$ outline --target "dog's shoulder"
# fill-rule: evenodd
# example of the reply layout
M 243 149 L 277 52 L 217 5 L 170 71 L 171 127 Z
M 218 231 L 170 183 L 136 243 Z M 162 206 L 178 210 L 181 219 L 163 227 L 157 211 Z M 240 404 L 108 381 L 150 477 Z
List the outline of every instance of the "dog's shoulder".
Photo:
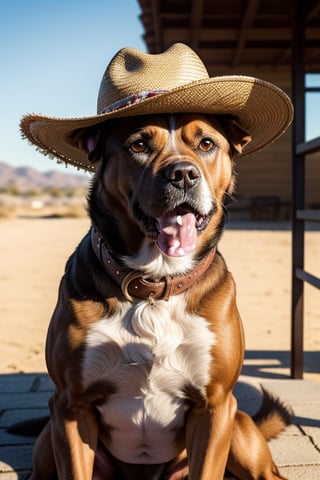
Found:
M 63 278 L 61 283 L 63 284 L 69 298 L 76 300 L 90 300 L 105 303 L 106 298 L 111 297 L 115 294 L 115 288 L 113 283 L 106 273 L 98 259 L 92 250 L 89 231 L 82 239 L 67 261 Z

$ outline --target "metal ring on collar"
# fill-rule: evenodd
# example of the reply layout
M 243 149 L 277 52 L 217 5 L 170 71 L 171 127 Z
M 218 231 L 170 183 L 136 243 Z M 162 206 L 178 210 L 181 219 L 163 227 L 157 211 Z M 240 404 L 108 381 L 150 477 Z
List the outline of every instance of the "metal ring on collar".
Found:
M 139 299 L 139 297 L 135 297 L 129 294 L 128 287 L 130 283 L 130 282 L 136 278 L 141 277 L 141 272 L 137 271 L 131 271 L 126 275 L 121 283 L 121 290 L 125 298 L 130 302 L 134 302 L 136 300 L 134 299 Z

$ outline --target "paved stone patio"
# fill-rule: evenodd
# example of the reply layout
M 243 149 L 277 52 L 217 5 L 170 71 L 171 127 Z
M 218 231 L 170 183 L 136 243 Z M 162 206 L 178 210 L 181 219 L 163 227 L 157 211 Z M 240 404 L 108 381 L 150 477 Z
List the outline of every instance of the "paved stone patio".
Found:
M 242 375 L 235 391 L 239 407 L 249 413 L 254 413 L 259 407 L 260 394 L 258 389 L 260 385 L 277 395 L 283 400 L 292 406 L 295 414 L 292 425 L 277 439 L 270 442 L 270 446 L 274 458 L 280 469 L 281 473 L 290 480 L 320 480 L 320 384 L 311 380 L 272 379 L 247 376 Z M 7 433 L 6 428 L 16 422 L 32 418 L 46 415 L 48 411 L 47 402 L 54 388 L 47 374 L 16 374 L 0 375 L 0 480 L 25 480 L 30 476 L 32 461 L 32 451 L 35 438 L 18 436 Z

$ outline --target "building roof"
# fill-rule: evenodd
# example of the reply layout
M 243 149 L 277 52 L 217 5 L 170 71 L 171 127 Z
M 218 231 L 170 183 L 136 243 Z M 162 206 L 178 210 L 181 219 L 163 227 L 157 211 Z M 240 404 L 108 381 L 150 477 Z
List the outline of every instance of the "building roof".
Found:
M 295 24 L 295 0 L 138 0 L 142 11 L 141 19 L 145 32 L 144 39 L 149 53 L 157 53 L 167 49 L 174 42 L 181 41 L 187 44 L 196 51 L 206 64 L 209 70 L 222 71 L 240 70 L 248 66 L 272 70 L 279 69 L 290 69 L 292 61 L 292 28 Z M 306 11 L 305 16 L 306 36 L 305 53 L 306 57 L 305 66 L 306 72 L 320 72 L 320 0 L 309 0 L 304 2 Z

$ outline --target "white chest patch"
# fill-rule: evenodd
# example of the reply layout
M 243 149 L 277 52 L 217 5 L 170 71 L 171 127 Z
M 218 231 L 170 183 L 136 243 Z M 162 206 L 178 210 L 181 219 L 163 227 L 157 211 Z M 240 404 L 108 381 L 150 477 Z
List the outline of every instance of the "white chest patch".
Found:
M 182 294 L 167 301 L 158 301 L 151 305 L 147 302 L 121 304 L 118 312 L 110 318 L 104 318 L 90 326 L 87 338 L 83 366 L 83 385 L 85 389 L 96 382 L 104 381 L 111 382 L 116 391 L 98 407 L 108 432 L 107 447 L 114 456 L 127 463 L 160 463 L 169 461 L 177 455 L 181 447 L 177 443 L 177 439 L 182 431 L 186 409 L 184 388 L 191 385 L 204 394 L 205 388 L 209 381 L 210 352 L 215 339 L 205 320 L 198 316 L 186 313 Z

